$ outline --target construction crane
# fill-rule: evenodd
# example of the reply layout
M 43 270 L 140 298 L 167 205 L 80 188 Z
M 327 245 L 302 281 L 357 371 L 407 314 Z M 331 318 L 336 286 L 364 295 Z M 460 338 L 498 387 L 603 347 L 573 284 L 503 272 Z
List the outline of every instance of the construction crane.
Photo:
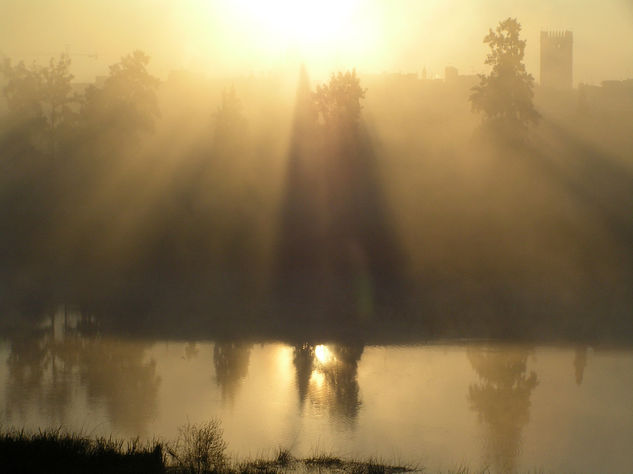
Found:
M 63 54 L 69 57 L 84 57 L 95 60 L 98 60 L 98 53 L 94 53 L 71 51 L 70 45 L 68 43 L 65 47 Z M 60 53 L 54 53 L 50 52 L 48 53 L 42 52 L 37 53 L 32 53 L 23 55 L 23 56 L 36 57 L 55 57 Z

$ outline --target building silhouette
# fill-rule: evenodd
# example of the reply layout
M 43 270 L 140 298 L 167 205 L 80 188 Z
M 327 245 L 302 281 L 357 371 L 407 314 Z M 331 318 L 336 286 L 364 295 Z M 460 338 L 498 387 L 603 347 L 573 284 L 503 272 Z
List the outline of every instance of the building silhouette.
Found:
M 573 80 L 572 69 L 573 71 L 573 34 L 569 31 L 542 31 L 540 35 L 540 86 L 548 88 L 562 90 L 572 88 Z

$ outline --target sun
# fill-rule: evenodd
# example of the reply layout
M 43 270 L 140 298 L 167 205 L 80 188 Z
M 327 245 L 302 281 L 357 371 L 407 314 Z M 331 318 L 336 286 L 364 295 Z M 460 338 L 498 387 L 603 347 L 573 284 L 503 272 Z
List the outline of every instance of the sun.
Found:
M 308 67 L 311 78 L 328 77 L 331 72 L 344 68 L 367 68 L 380 62 L 385 45 L 384 5 L 376 0 L 182 0 L 176 12 L 182 15 L 184 54 L 187 63 L 206 64 L 214 74 L 219 70 L 236 71 L 246 65 L 251 72 L 290 71 L 293 67 L 296 71 L 300 62 Z
M 236 23 L 243 23 L 244 41 L 283 53 L 291 51 L 300 55 L 305 59 L 328 56 L 336 56 L 351 49 L 355 49 L 367 41 L 366 36 L 367 31 L 362 20 L 362 0 L 229 0 L 226 6 L 230 9 L 232 18 L 240 18 Z
M 332 353 L 329 348 L 325 345 L 317 345 L 314 350 L 315 356 L 317 360 L 320 364 L 325 365 L 332 361 L 334 357 Z
M 232 3 L 257 26 L 260 32 L 275 37 L 279 40 L 297 46 L 313 46 L 329 44 L 344 40 L 347 35 L 346 29 L 353 24 L 354 16 L 359 10 L 359 0 L 266 0 L 234 0 Z

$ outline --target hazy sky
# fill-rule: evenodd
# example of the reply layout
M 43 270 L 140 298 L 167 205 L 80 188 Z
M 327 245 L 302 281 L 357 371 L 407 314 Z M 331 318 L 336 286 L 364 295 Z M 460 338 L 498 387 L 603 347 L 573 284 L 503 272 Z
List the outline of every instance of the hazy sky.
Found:
M 200 70 L 214 76 L 266 72 L 305 60 L 313 75 L 322 75 L 334 69 L 355 67 L 362 73 L 389 71 L 420 72 L 426 67 L 429 75 L 442 77 L 445 65 L 455 66 L 463 73 L 483 72 L 486 49 L 481 40 L 489 28 L 508 16 L 517 17 L 523 26 L 524 37 L 527 41 L 526 62 L 529 71 L 538 79 L 538 39 L 540 29 L 571 29 L 574 34 L 574 81 L 596 83 L 602 80 L 633 77 L 633 0 L 314 0 L 27 0 L 0 0 L 0 53 L 13 58 L 46 61 L 46 56 L 67 50 L 71 53 L 97 53 L 98 59 L 76 54 L 72 57 L 76 76 L 82 80 L 107 72 L 107 66 L 132 49 L 143 49 L 152 56 L 152 69 L 162 77 L 172 69 L 185 68 Z

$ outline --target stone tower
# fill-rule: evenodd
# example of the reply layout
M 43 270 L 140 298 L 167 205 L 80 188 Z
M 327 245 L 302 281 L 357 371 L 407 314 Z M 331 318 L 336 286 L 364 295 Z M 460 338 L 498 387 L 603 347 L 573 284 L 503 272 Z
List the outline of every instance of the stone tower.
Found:
M 540 85 L 547 88 L 560 90 L 565 89 L 571 89 L 573 82 L 572 70 L 573 66 L 573 36 L 571 31 L 542 31 L 540 35 Z

